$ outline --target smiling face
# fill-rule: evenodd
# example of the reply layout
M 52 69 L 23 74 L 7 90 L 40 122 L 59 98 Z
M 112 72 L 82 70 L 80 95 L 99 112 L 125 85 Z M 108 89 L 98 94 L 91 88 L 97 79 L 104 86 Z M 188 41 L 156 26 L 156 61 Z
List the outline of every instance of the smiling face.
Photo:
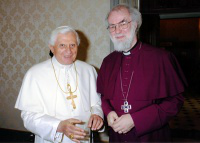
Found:
M 130 21 L 132 20 L 130 15 L 127 9 L 123 8 L 122 9 L 113 11 L 109 14 L 108 21 L 109 25 L 114 25 L 119 23 L 123 21 Z M 130 37 L 131 33 L 130 34 L 131 24 L 130 22 L 128 26 L 126 29 L 122 29 L 118 26 L 116 26 L 116 30 L 115 31 L 110 33 L 112 37 L 118 40 L 118 41 L 122 41 L 126 40 L 127 37 Z
M 134 41 L 136 37 L 135 36 L 136 23 L 132 21 L 131 16 L 129 12 L 126 8 L 122 8 L 117 10 L 112 11 L 109 15 L 108 20 L 109 25 L 116 25 L 116 27 L 115 31 L 109 33 L 110 35 L 110 37 L 114 45 L 115 50 L 120 51 L 128 51 L 133 45 Z M 126 29 L 121 28 L 119 23 L 120 23 L 124 21 L 129 22 Z
M 64 65 L 68 65 L 73 63 L 75 61 L 77 54 L 78 49 L 78 45 L 76 35 L 72 32 L 68 32 L 63 34 L 61 33 L 60 32 L 57 36 L 54 46 L 49 46 L 49 47 L 51 51 L 54 55 L 59 63 Z

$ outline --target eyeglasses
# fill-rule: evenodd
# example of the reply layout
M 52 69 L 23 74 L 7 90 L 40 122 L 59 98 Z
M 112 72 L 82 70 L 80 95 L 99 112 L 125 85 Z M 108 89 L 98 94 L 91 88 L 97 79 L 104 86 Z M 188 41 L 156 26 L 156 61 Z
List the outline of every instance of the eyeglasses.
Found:
M 110 25 L 106 28 L 110 31 L 108 32 L 114 32 L 116 29 L 118 24 L 118 26 L 121 30 L 122 29 L 127 29 L 128 28 L 128 24 L 133 21 L 129 21 L 129 22 L 125 20 L 122 21 L 116 24 Z

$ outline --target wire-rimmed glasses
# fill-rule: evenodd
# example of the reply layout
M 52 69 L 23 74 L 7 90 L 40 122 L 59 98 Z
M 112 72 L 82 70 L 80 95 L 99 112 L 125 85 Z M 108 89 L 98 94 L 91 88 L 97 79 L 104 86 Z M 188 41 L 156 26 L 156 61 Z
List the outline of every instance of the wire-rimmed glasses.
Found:
M 133 22 L 131 21 L 133 20 L 129 21 L 124 20 L 116 24 L 112 24 L 107 27 L 107 28 L 109 31 L 110 32 L 114 32 L 116 30 L 117 26 L 121 29 L 127 29 L 128 28 L 128 24 L 131 22 Z

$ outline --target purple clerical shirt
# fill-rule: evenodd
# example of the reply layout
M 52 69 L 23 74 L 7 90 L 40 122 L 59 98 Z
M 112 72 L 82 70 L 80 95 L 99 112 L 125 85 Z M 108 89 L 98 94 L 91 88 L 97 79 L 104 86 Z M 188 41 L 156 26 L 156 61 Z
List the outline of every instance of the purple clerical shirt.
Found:
M 155 141 L 159 142 L 164 141 L 170 141 L 170 135 L 168 123 L 171 118 L 176 115 L 182 106 L 184 100 L 181 94 L 184 90 L 185 85 L 187 85 L 185 78 L 177 61 L 173 54 L 161 49 L 156 48 L 152 46 L 138 42 L 137 46 L 132 50 L 130 55 L 126 56 L 119 52 L 114 52 L 107 56 L 104 60 L 99 71 L 97 81 L 97 91 L 102 94 L 102 107 L 105 115 L 107 116 L 110 111 L 115 111 L 120 116 L 127 113 L 122 110 L 122 106 L 125 98 L 131 106 L 129 113 L 134 121 L 135 127 L 126 134 L 121 134 L 115 133 L 110 127 L 109 132 L 109 142 L 151 142 Z M 132 75 L 132 80 L 130 83 L 131 77 Z M 124 94 L 121 94 L 123 90 Z

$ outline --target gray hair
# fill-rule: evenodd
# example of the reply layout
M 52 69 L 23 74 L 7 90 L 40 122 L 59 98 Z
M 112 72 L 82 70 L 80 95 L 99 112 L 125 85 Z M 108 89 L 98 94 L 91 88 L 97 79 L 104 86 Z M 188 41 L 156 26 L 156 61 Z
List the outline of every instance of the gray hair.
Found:
M 120 4 L 116 6 L 111 9 L 111 10 L 107 15 L 106 20 L 109 25 L 108 20 L 108 18 L 111 12 L 114 11 L 120 11 L 120 10 L 125 8 L 126 9 L 127 9 L 131 16 L 132 21 L 137 23 L 136 33 L 138 32 L 142 24 L 142 16 L 140 12 L 135 8 L 125 4 Z
M 80 43 L 80 39 L 78 34 L 72 27 L 66 26 L 61 26 L 59 27 L 58 27 L 54 30 L 52 31 L 49 41 L 49 45 L 54 46 L 56 41 L 57 36 L 59 33 L 64 34 L 69 32 L 73 32 L 76 36 L 78 47 Z

